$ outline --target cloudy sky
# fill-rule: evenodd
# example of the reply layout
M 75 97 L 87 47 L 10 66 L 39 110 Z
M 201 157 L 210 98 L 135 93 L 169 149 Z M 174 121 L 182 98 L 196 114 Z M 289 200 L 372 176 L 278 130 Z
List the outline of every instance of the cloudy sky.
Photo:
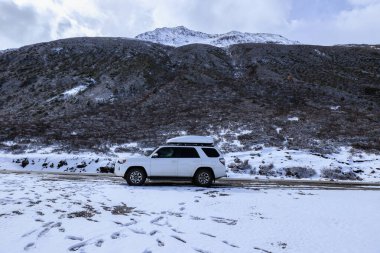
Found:
M 361 43 L 380 44 L 380 0 L 0 0 L 0 49 L 20 47 L 27 44 L 77 36 L 104 36 L 133 37 L 140 33 L 160 27 L 172 27 L 182 25 L 192 29 L 210 33 L 223 33 L 233 30 L 248 32 L 263 32 L 280 34 L 292 40 L 297 40 L 302 43 L 327 45 L 349 43 Z

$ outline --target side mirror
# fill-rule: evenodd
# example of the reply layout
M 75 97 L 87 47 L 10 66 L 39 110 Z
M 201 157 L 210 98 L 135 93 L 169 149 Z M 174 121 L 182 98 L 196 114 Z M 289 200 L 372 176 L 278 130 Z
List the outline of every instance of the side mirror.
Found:
M 158 158 L 158 153 L 154 153 L 151 157 L 152 158 Z
M 146 156 L 150 156 L 152 154 L 153 150 L 154 149 L 148 149 L 144 151 L 144 155 Z

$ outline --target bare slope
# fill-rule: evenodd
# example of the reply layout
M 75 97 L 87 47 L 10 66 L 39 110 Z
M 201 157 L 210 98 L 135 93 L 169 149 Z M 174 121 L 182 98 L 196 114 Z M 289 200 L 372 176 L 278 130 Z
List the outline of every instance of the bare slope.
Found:
M 143 41 L 118 38 L 73 38 L 28 46 L 0 54 L 0 141 L 37 139 L 47 143 L 59 142 L 80 147 L 91 147 L 106 143 L 145 142 L 152 145 L 183 130 L 193 134 L 218 134 L 227 129 L 242 133 L 238 138 L 243 144 L 262 143 L 273 145 L 287 145 L 291 147 L 326 147 L 325 143 L 351 145 L 380 149 L 380 51 L 378 47 L 362 46 L 337 46 L 331 47 L 296 45 L 258 44 L 238 44 L 225 49 L 206 45 L 195 44 L 175 48 Z M 237 136 L 226 136 L 227 140 Z

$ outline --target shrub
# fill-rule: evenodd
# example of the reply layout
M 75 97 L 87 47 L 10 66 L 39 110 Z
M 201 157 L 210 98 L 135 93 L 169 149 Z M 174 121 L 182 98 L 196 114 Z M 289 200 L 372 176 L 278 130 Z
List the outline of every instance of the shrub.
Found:
M 270 176 L 274 176 L 278 173 L 274 170 L 274 166 L 272 163 L 268 165 L 260 165 L 259 168 L 259 174 L 261 175 Z
M 321 177 L 324 178 L 342 180 L 363 180 L 358 176 L 351 170 L 347 171 L 343 171 L 341 167 L 337 167 L 335 168 L 325 168 L 321 170 Z
M 287 167 L 289 168 L 284 168 L 285 176 L 294 177 L 299 178 L 297 179 L 304 178 L 309 178 L 315 175 L 316 173 L 316 171 L 314 169 L 306 167 Z
M 231 163 L 227 166 L 233 171 L 247 170 L 251 170 L 252 168 L 253 167 L 249 164 L 249 160 L 245 160 L 243 161 L 238 158 L 235 158 L 233 163 Z

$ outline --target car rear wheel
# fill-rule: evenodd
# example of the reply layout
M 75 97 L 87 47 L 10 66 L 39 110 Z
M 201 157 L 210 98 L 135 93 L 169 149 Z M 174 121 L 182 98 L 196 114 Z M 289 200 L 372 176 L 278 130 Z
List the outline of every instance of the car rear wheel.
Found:
M 205 187 L 209 187 L 212 183 L 213 179 L 214 180 L 212 172 L 208 169 L 199 169 L 194 176 L 194 180 L 193 178 L 194 184 L 195 184 L 199 186 Z
M 144 184 L 146 180 L 146 175 L 145 171 L 141 168 L 133 168 L 129 169 L 124 178 L 125 178 L 128 184 L 134 186 L 140 186 Z

